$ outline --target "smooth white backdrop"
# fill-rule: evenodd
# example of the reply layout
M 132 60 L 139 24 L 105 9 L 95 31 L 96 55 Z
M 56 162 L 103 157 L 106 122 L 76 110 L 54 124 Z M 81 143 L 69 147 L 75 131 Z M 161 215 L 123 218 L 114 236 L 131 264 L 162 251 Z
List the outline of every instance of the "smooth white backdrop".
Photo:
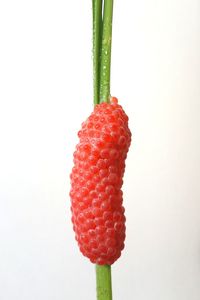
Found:
M 81 122 L 90 114 L 92 107 L 91 1 L 1 0 L 0 5 L 0 237 L 0 300 L 91 300 L 95 299 L 95 278 L 94 267 L 79 253 L 70 222 L 69 175 L 72 164 L 72 156 Z M 112 94 L 117 96 L 130 118 L 130 125 L 133 135 L 133 141 L 127 161 L 124 189 L 124 204 L 126 208 L 127 224 L 126 247 L 121 258 L 113 267 L 113 292 L 115 300 L 200 300 L 200 294 L 200 105 L 200 22 L 199 18 L 200 4 L 198 0 L 144 0 L 138 1 L 116 0 L 114 8 L 112 74 Z

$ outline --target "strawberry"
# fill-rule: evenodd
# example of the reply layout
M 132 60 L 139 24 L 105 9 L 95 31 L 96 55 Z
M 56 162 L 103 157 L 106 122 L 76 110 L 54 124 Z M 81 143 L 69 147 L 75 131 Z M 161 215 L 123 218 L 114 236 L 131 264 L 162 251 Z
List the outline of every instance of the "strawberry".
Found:
M 125 233 L 125 219 L 122 192 L 123 177 L 125 168 L 125 161 L 131 140 L 131 133 L 128 127 L 128 118 L 121 106 L 117 103 L 117 99 L 113 97 L 110 103 L 102 103 L 96 105 L 93 112 L 83 124 L 81 130 L 78 132 L 79 142 L 74 153 L 74 166 L 70 175 L 71 183 L 71 189 L 70 193 L 73 229 L 81 252 L 85 256 L 89 258 L 91 262 L 101 265 L 107 264 L 111 265 L 119 258 L 124 247 Z

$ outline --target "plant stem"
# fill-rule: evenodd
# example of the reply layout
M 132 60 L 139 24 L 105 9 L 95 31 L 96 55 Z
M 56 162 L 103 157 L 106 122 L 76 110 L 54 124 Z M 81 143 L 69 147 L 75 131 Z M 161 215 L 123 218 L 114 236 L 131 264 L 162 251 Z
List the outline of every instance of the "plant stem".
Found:
M 111 52 L 112 26 L 113 4 L 113 0 L 104 0 L 104 10 L 103 23 L 102 20 L 102 0 L 92 0 L 93 14 L 93 81 L 94 101 L 94 105 L 95 105 L 101 102 L 109 102 L 110 90 L 110 74 Z M 112 293 L 111 270 L 111 266 L 107 265 L 96 265 L 96 276 L 97 296 L 97 300 L 112 300 Z
M 112 300 L 112 292 L 111 273 L 111 266 L 107 265 L 96 265 L 96 274 L 97 292 L 97 300 Z
M 93 89 L 94 105 L 98 104 L 99 102 L 99 96 L 100 76 L 100 61 L 101 43 L 102 23 L 102 0 L 92 0 L 93 14 Z
M 103 22 L 102 37 L 101 58 L 100 79 L 100 103 L 103 102 L 109 102 L 110 92 L 110 76 L 111 54 L 111 49 L 112 33 L 112 29 L 113 7 L 113 0 L 104 0 L 104 7 Z

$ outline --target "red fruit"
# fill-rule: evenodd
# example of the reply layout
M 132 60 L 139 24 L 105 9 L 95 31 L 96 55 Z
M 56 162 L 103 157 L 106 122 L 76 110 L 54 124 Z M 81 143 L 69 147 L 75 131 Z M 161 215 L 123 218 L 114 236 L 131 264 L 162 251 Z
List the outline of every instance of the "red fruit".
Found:
M 125 161 L 131 140 L 131 133 L 128 127 L 128 118 L 121 106 L 117 104 L 117 98 L 111 98 L 111 104 L 105 103 L 96 105 L 93 112 L 83 124 L 81 129 L 78 134 L 80 140 L 74 153 L 74 166 L 70 175 L 71 183 L 71 189 L 70 193 L 73 228 L 74 228 L 80 251 L 94 263 L 102 265 L 106 264 L 111 265 L 119 258 L 124 247 L 125 233 L 125 223 L 124 208 L 122 205 L 122 193 L 121 189 L 125 166 Z

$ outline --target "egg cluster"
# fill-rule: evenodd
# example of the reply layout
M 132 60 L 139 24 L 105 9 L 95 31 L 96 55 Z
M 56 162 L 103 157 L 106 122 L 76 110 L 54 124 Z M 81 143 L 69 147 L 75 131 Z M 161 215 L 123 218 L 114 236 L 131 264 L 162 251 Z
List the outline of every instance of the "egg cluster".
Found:
M 112 98 L 111 103 L 104 103 L 96 105 L 93 112 L 83 124 L 81 130 L 78 132 L 79 142 L 74 153 L 74 166 L 70 175 L 71 183 L 71 189 L 70 193 L 73 228 L 75 232 L 75 236 L 82 254 L 90 259 L 94 263 L 101 265 L 107 264 L 111 265 L 119 258 L 124 247 L 125 233 L 125 221 L 124 208 L 122 204 L 123 200 L 123 196 L 121 188 L 123 183 L 123 178 L 125 167 L 125 161 L 131 140 L 131 133 L 128 127 L 128 118 L 122 108 L 117 102 L 117 98 Z

